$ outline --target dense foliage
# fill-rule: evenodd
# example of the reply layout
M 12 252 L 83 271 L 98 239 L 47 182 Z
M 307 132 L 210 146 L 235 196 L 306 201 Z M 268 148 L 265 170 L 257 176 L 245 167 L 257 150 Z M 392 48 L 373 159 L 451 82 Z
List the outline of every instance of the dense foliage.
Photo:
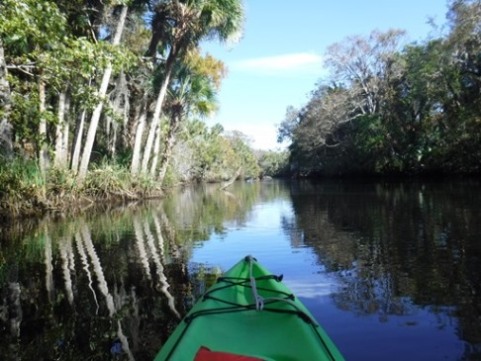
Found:
M 291 139 L 291 166 L 299 175 L 312 174 L 334 175 L 353 174 L 480 173 L 481 166 L 481 2 L 474 0 L 452 0 L 449 4 L 447 30 L 444 35 L 419 43 L 402 46 L 403 32 L 396 30 L 384 32 L 374 31 L 367 37 L 354 36 L 330 47 L 326 56 L 326 65 L 330 72 L 330 77 L 320 82 L 306 105 L 300 110 L 288 108 L 285 119 L 279 127 L 279 139 Z
M 223 63 L 201 50 L 204 41 L 237 39 L 242 29 L 243 11 L 241 0 L 115 0 L 101 1 L 5 0 L 0 3 L 0 176 L 3 186 L 0 193 L 0 209 L 10 208 L 16 200 L 29 199 L 50 208 L 50 197 L 109 194 L 137 198 L 169 185 L 194 181 L 220 182 L 239 177 L 247 179 L 265 176 L 319 174 L 328 175 L 351 174 L 475 173 L 481 172 L 481 32 L 481 2 L 474 0 L 451 0 L 448 7 L 446 31 L 421 43 L 403 44 L 403 30 L 373 31 L 368 37 L 354 36 L 330 47 L 325 57 L 330 76 L 319 82 L 308 103 L 300 110 L 289 107 L 279 130 L 279 138 L 292 140 L 289 152 L 253 152 L 245 135 L 238 132 L 227 134 L 220 125 L 208 128 L 202 119 L 217 110 L 216 96 L 227 70 Z
M 259 172 L 252 151 L 246 144 L 240 146 L 219 128 L 211 130 L 200 124 L 203 117 L 210 115 L 217 109 L 216 96 L 226 72 L 224 63 L 201 51 L 200 45 L 202 41 L 238 38 L 243 25 L 243 9 L 241 0 L 216 1 L 120 0 L 99 1 L 5 0 L 0 3 L 0 155 L 3 173 L 13 171 L 6 161 L 15 157 L 20 162 L 30 159 L 42 177 L 49 180 L 49 173 L 59 169 L 70 172 L 79 184 L 86 181 L 88 172 L 105 163 L 122 168 L 121 173 L 130 173 L 132 178 L 149 177 L 160 185 L 166 185 L 165 176 L 172 183 L 207 177 L 212 180 L 230 179 L 240 166 L 244 173 L 257 178 Z M 174 158 L 178 153 L 195 155 L 190 169 Z M 204 142 L 196 142 L 191 138 L 204 138 Z

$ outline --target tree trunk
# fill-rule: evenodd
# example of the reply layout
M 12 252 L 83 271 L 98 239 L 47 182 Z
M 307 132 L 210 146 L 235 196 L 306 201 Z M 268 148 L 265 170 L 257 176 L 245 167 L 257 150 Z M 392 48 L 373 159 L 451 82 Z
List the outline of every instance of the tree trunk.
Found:
M 106 135 L 107 137 L 107 149 L 108 155 L 110 159 L 114 159 L 115 156 L 117 152 L 117 143 L 118 125 L 116 121 L 116 120 L 109 116 L 107 118 L 108 126 Z
M 40 75 L 38 82 L 39 102 L 39 108 L 40 118 L 38 132 L 39 132 L 38 147 L 39 166 L 42 174 L 45 177 L 49 162 L 48 158 L 47 135 L 47 122 L 45 116 L 46 107 L 46 103 L 45 84 L 43 80 Z
M 131 96 L 126 76 L 124 72 L 121 72 L 118 83 L 118 109 L 114 109 L 121 115 L 122 120 L 120 129 L 118 142 L 118 146 L 121 151 L 124 151 L 131 148 L 130 130 L 131 131 L 129 122 L 130 116 L 129 117 L 130 112 Z
M 101 99 L 99 103 L 93 111 L 89 127 L 87 133 L 84 146 L 80 163 L 79 171 L 77 176 L 80 181 L 84 180 L 87 173 L 88 166 L 90 162 L 90 158 L 94 142 L 99 121 L 103 106 L 103 100 Z M 112 66 L 109 64 L 105 70 L 102 80 L 99 92 L 99 97 L 102 98 L 105 96 L 109 82 L 112 71 Z
M 104 72 L 98 95 L 99 95 L 100 100 L 93 113 L 91 119 L 83 151 L 78 174 L 77 176 L 79 181 L 81 181 L 85 179 L 96 134 L 99 121 L 103 106 L 103 98 L 105 97 L 112 72 L 112 64 L 108 64 Z M 119 19 L 112 43 L 113 46 L 119 45 L 127 14 L 128 7 L 124 5 Z
M 170 78 L 173 70 L 174 60 L 176 56 L 175 51 L 171 49 L 166 63 L 166 70 L 165 74 L 157 99 L 155 107 L 154 112 L 150 126 L 143 157 L 142 166 L 142 172 L 147 173 L 148 166 L 151 156 L 156 131 L 159 126 L 160 122 L 160 117 L 164 100 L 167 93 L 167 89 L 170 82 Z
M 65 92 L 61 92 L 59 95 L 58 116 L 58 122 L 56 126 L 55 156 L 54 161 L 54 165 L 59 168 L 67 168 L 68 148 L 68 142 L 69 124 L 65 119 L 65 115 L 68 103 L 67 96 Z
M 67 94 L 65 105 L 64 119 L 64 123 L 63 142 L 62 140 L 63 147 L 64 159 L 64 163 L 63 167 L 68 169 L 69 155 L 69 150 L 70 128 L 70 116 L 69 118 L 70 110 L 70 99 L 71 101 L 70 95 Z
M 231 179 L 227 182 L 223 183 L 219 189 L 222 190 L 224 190 L 234 183 L 241 173 L 242 171 L 242 167 L 239 167 L 238 169 Z
M 126 142 L 127 136 L 124 135 L 124 130 L 127 124 L 129 103 L 128 98 L 129 96 L 127 82 L 124 72 L 121 72 L 116 81 L 115 90 L 113 93 L 113 99 L 111 103 L 112 110 L 115 116 L 106 115 L 106 125 L 107 148 L 110 158 L 114 158 L 118 150 L 118 146 L 121 145 L 121 150 L 125 149 L 124 145 Z M 122 117 L 122 122 L 120 123 L 117 118 Z M 120 143 L 119 140 L 119 130 L 120 132 Z
M 81 115 L 78 121 L 77 121 L 75 138 L 71 164 L 71 169 L 75 172 L 79 171 L 78 170 L 82 140 L 85 123 L 86 111 L 84 110 Z
M 150 169 L 150 175 L 153 179 L 155 176 L 155 172 L 158 164 L 158 160 L 160 151 L 160 142 L 162 134 L 161 135 L 160 123 L 158 128 L 157 128 L 154 145 L 153 150 L 153 155 L 151 164 Z
M 131 165 L 131 174 L 136 175 L 138 174 L 140 169 L 141 149 L 143 135 L 146 123 L 146 119 L 147 115 L 146 113 L 146 109 L 142 109 L 137 126 L 136 130 L 135 141 Z
M 13 146 L 11 131 L 11 125 L 8 119 L 11 106 L 10 105 L 10 87 L 7 78 L 7 71 L 2 40 L 0 36 L 0 155 L 4 155 L 11 158 Z
M 180 123 L 180 117 L 175 117 L 171 123 L 171 125 L 169 128 L 164 145 L 162 156 L 160 161 L 158 181 L 162 186 L 164 180 L 169 163 L 171 158 L 176 136 L 176 132 Z

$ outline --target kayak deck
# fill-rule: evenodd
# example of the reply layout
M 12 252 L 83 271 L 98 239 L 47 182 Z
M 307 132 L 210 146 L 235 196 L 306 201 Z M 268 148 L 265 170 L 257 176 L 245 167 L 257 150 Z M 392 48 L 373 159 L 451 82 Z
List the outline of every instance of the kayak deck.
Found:
M 202 346 L 212 350 L 257 357 L 264 360 L 290 361 L 295 360 L 344 360 L 337 348 L 325 332 L 315 321 L 310 313 L 305 307 L 281 281 L 283 277 L 272 275 L 249 255 L 236 264 L 217 281 L 194 306 L 167 341 L 157 356 L 155 360 L 194 360 L 196 354 Z

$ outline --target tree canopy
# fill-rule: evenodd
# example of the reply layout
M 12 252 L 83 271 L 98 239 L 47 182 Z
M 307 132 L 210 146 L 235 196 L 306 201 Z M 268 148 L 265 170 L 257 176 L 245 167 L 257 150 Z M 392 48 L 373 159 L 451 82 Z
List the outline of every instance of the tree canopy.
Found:
M 176 147 L 190 147 L 189 153 L 209 153 L 212 145 L 205 143 L 201 150 L 189 140 L 190 128 L 198 127 L 197 122 L 217 109 L 216 95 L 228 70 L 221 61 L 202 51 L 201 41 L 238 39 L 243 27 L 244 14 L 242 0 L 164 0 L 102 1 L 4 0 L 0 5 L 0 159 L 14 156 L 35 161 L 46 177 L 52 168 L 71 170 L 79 183 L 83 182 L 89 170 L 105 161 L 129 167 L 133 176 L 148 176 L 161 184 L 168 169 L 170 182 L 198 179 L 205 175 L 196 172 L 192 179 L 186 179 L 177 161 L 172 163 L 177 169 L 170 167 Z M 215 145 L 220 137 L 229 151 L 219 153 L 218 158 L 233 153 L 242 158 L 244 151 L 231 141 L 226 133 L 203 130 Z M 229 178 L 238 170 L 224 158 L 225 169 L 209 176 L 215 179 Z M 214 163 L 204 166 L 213 169 Z
M 297 111 L 289 107 L 285 119 L 277 130 L 280 139 L 290 139 L 290 165 L 299 174 L 339 175 L 344 174 L 409 174 L 432 173 L 479 173 L 481 169 L 481 38 L 479 30 L 481 26 L 481 3 L 476 1 L 453 0 L 448 4 L 448 30 L 445 35 L 417 43 L 403 44 L 403 32 L 399 30 L 373 31 L 368 37 L 352 36 L 328 48 L 325 65 L 330 72 L 329 78 L 321 80 L 306 105 Z

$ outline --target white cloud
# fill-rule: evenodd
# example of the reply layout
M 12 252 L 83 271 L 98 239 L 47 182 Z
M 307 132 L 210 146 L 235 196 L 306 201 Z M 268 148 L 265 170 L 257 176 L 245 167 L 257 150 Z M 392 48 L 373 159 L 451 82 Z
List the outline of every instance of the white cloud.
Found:
M 268 74 L 277 74 L 286 72 L 299 73 L 320 73 L 324 70 L 322 66 L 323 60 L 322 56 L 312 53 L 305 52 L 301 53 L 296 53 L 247 59 L 234 62 L 230 65 L 230 69 L 252 72 Z

